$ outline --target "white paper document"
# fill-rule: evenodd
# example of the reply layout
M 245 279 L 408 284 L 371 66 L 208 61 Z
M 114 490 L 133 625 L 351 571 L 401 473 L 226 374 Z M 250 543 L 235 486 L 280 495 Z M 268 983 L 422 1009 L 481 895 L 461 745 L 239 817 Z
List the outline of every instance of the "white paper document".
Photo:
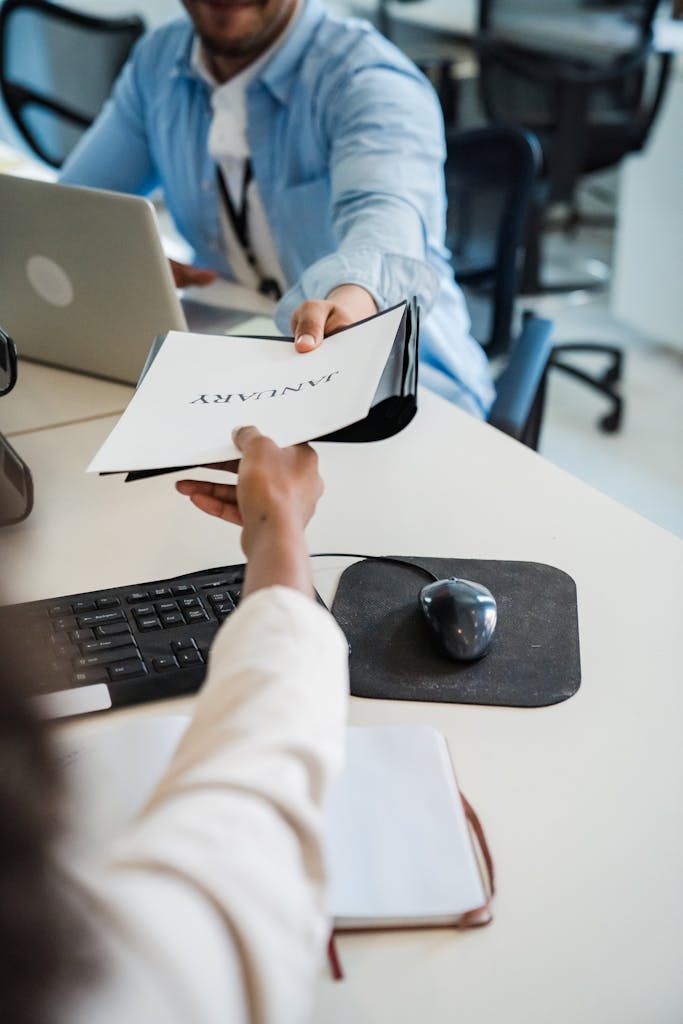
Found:
M 88 473 L 121 472 L 197 465 L 240 457 L 230 438 L 236 426 L 254 425 L 284 447 L 336 431 L 367 416 L 403 316 L 406 304 L 401 305 L 327 338 L 316 351 L 300 355 L 288 341 L 228 336 L 213 336 L 170 332 L 128 406 L 88 468 Z

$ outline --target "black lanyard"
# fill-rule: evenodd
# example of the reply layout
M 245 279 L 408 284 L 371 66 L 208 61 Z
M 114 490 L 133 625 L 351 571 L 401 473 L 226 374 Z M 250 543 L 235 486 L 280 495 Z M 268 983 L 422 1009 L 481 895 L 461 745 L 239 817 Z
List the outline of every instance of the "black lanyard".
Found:
M 239 210 L 234 204 L 219 164 L 217 168 L 217 177 L 219 189 L 224 203 L 225 210 L 235 234 L 242 248 L 248 262 L 259 278 L 259 292 L 277 301 L 281 298 L 282 292 L 276 280 L 271 277 L 263 277 L 260 270 L 252 247 L 248 221 L 248 204 L 247 199 L 248 189 L 253 177 L 251 161 L 247 160 L 245 164 Z

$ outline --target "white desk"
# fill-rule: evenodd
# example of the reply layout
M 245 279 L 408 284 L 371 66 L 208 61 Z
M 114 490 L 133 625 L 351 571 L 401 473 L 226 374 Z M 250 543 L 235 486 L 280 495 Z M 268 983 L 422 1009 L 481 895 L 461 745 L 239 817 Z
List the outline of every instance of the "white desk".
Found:
M 540 10 L 538 4 L 531 3 L 529 11 L 517 10 L 506 14 L 502 11 L 496 19 L 496 33 L 512 42 L 563 55 L 599 59 L 603 56 L 611 61 L 617 53 L 626 53 L 634 50 L 639 44 L 640 30 L 624 18 L 620 18 L 618 11 L 602 10 L 563 13 L 559 12 L 546 13 Z M 677 52 L 683 49 L 683 26 L 662 15 L 653 22 L 654 48 L 660 52 Z
M 16 386 L 0 401 L 0 430 L 9 437 L 17 434 L 118 413 L 125 408 L 133 392 L 132 387 L 20 360 Z
M 391 2 L 386 5 L 390 16 L 396 20 L 460 37 L 469 38 L 476 34 L 478 23 L 478 0 L 423 0 L 418 3 L 403 3 Z M 345 8 L 352 13 L 367 17 L 376 16 L 379 5 L 377 0 L 338 0 L 336 6 Z
M 679 642 L 683 581 L 683 543 L 434 396 L 424 392 L 418 417 L 399 437 L 367 446 L 319 445 L 326 492 L 309 530 L 310 549 L 540 560 L 569 571 L 578 586 L 583 683 L 576 697 L 543 711 L 352 700 L 352 723 L 428 722 L 442 730 L 448 738 L 461 785 L 481 814 L 496 862 L 499 886 L 494 925 L 473 934 L 432 930 L 343 937 L 338 944 L 348 979 L 340 984 L 321 976 L 314 1020 L 328 1024 L 449 1024 L 460 1019 L 468 1024 L 578 1024 L 674 1024 L 683 1019 L 683 894 L 680 879 L 683 850 L 683 699 Z M 82 470 L 114 421 L 105 419 L 19 436 L 15 445 L 34 470 L 37 506 L 25 524 L 0 532 L 0 561 L 11 598 L 27 599 L 148 580 L 241 559 L 236 530 L 203 517 L 172 491 L 172 477 L 125 485 L 117 478 L 86 477 Z M 316 581 L 329 598 L 335 573 L 316 564 Z
M 511 39 L 536 45 L 547 43 L 561 45 L 566 37 L 570 38 L 574 53 L 579 45 L 585 53 L 604 53 L 606 47 L 611 50 L 632 48 L 637 39 L 637 34 L 625 21 L 621 26 L 612 12 L 587 11 L 581 19 L 574 14 L 564 15 L 560 12 L 544 15 L 536 1 L 531 4 L 529 13 L 519 9 L 506 16 L 501 12 L 499 24 L 507 29 Z M 479 0 L 425 0 L 416 3 L 388 2 L 387 10 L 392 19 L 464 39 L 477 35 Z M 673 21 L 666 12 L 654 21 L 654 47 L 661 52 L 683 52 L 683 24 Z M 336 6 L 367 17 L 377 15 L 379 0 L 336 0 Z

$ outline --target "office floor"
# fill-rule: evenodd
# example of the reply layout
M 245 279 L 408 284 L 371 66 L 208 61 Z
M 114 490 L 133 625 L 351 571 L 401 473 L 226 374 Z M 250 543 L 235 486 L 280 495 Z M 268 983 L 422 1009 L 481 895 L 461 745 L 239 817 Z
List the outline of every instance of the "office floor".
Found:
M 608 288 L 600 292 L 528 297 L 522 303 L 555 321 L 557 340 L 613 341 L 625 351 L 625 377 L 621 391 L 625 400 L 625 416 L 622 428 L 617 434 L 604 434 L 596 425 L 607 405 L 599 395 L 565 374 L 551 372 L 540 452 L 549 460 L 670 531 L 683 537 L 683 351 L 654 342 L 625 326 L 610 313 Z M 582 228 L 573 239 L 554 232 L 548 237 L 547 260 L 552 276 L 561 276 L 592 257 L 610 263 L 612 236 L 610 229 Z

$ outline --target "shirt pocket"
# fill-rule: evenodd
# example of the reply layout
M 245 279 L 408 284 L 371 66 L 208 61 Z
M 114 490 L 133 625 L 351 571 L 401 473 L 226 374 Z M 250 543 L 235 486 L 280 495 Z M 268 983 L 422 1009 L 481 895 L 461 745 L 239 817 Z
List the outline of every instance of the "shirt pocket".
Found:
M 331 188 L 329 175 L 325 174 L 298 184 L 285 187 L 277 193 L 275 215 L 278 222 L 283 257 L 295 263 L 292 276 L 297 277 L 312 263 L 336 250 L 337 244 L 333 233 L 332 218 Z

